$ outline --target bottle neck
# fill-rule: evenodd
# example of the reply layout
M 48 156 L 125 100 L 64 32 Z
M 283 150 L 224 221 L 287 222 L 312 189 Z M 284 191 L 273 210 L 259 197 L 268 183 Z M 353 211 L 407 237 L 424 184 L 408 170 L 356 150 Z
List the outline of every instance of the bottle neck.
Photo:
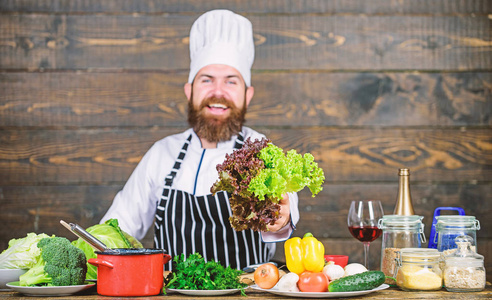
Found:
M 401 175 L 400 171 L 399 180 L 399 188 L 398 192 L 397 201 L 394 212 L 395 215 L 415 215 L 414 211 L 410 192 L 409 175 Z

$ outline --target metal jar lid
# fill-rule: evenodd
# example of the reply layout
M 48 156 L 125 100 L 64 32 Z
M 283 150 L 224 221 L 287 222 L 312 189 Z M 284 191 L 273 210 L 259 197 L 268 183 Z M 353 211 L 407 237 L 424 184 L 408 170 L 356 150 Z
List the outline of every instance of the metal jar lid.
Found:
M 441 255 L 436 249 L 428 248 L 403 248 L 399 250 L 401 251 L 397 251 L 397 258 L 399 257 L 401 262 L 420 263 L 424 263 L 428 262 L 430 263 L 435 262 L 439 262 Z
M 424 224 L 422 222 L 423 216 L 413 215 L 408 216 L 396 215 L 384 215 L 378 222 L 378 227 L 381 229 L 406 229 L 406 230 L 414 228 L 415 229 L 419 229 L 424 227 Z
M 436 231 L 440 231 L 446 230 L 461 229 L 480 230 L 480 224 L 478 220 L 474 216 L 458 215 L 452 215 L 448 216 L 440 216 L 436 217 L 437 222 L 436 225 Z

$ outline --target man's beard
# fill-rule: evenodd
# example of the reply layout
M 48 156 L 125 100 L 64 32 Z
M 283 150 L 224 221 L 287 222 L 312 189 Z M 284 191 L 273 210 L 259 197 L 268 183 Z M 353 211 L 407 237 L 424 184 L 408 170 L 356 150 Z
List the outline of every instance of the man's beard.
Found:
M 246 106 L 246 101 L 244 100 L 242 109 L 238 109 L 234 103 L 223 98 L 219 98 L 211 97 L 203 100 L 199 108 L 195 108 L 193 101 L 193 95 L 191 95 L 188 108 L 188 121 L 190 125 L 194 130 L 197 135 L 201 138 L 213 143 L 230 140 L 232 136 L 237 134 L 241 131 L 243 123 L 245 122 Z M 227 117 L 212 115 L 206 112 L 208 104 L 217 103 L 224 105 L 229 108 L 230 113 Z

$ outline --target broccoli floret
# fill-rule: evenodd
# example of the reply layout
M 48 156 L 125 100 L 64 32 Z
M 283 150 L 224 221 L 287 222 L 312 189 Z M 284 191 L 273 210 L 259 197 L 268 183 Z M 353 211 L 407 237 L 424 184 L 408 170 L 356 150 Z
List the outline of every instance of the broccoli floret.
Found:
M 41 285 L 56 286 L 79 285 L 84 283 L 87 270 L 87 261 L 84 252 L 78 248 L 72 245 L 68 239 L 60 237 L 54 237 L 50 238 L 44 238 L 39 241 L 37 247 L 41 249 L 41 257 L 35 265 L 24 274 L 19 277 L 20 285 L 25 286 Z

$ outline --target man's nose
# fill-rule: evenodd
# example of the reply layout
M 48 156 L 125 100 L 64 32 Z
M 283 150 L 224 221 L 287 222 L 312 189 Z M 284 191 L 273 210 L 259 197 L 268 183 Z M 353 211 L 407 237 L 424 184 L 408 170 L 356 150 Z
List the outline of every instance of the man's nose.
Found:
M 224 96 L 224 83 L 218 81 L 214 83 L 213 94 L 215 97 L 220 98 Z

